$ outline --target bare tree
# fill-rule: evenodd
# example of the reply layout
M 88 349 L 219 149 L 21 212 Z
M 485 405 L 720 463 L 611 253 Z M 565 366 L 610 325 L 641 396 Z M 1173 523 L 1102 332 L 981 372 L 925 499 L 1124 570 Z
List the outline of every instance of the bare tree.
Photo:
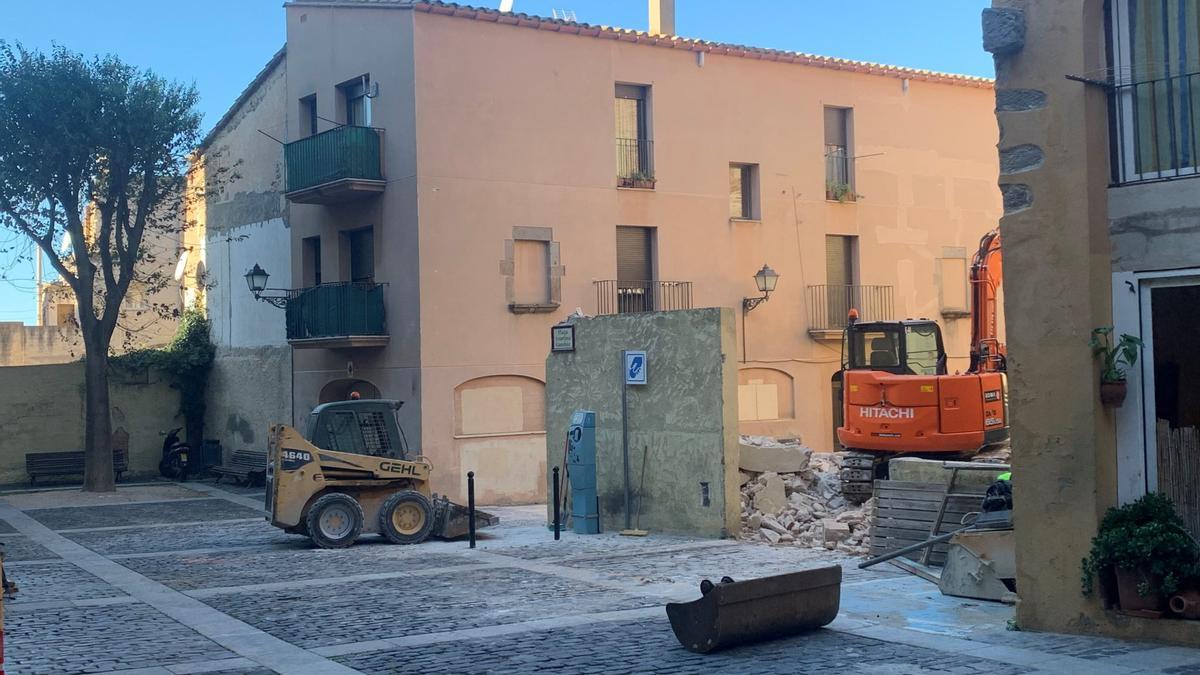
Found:
M 195 86 L 170 83 L 148 71 L 136 69 L 113 56 L 88 58 L 60 47 L 47 54 L 0 42 L 0 225 L 30 238 L 75 295 L 85 355 L 85 491 L 108 491 L 114 489 L 108 376 L 111 341 L 127 294 L 134 283 L 151 290 L 171 277 L 155 264 L 145 242 L 157 232 L 167 234 L 185 229 L 183 201 L 202 197 L 187 181 L 188 155 L 198 141 L 200 120 Z

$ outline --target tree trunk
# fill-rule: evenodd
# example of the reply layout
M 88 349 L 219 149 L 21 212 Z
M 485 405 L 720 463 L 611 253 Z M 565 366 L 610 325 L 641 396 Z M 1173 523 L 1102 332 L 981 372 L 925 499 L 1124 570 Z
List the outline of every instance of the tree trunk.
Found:
M 85 345 L 86 350 L 85 371 L 85 469 L 83 490 L 93 492 L 108 492 L 115 491 L 108 374 L 109 367 L 107 345 L 98 345 L 89 339 Z

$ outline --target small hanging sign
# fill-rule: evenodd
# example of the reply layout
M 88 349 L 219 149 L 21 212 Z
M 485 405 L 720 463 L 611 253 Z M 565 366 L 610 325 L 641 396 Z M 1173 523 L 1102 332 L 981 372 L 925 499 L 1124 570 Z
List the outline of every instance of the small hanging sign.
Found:
M 551 327 L 551 346 L 552 352 L 571 352 L 575 351 L 575 328 L 574 324 L 558 324 Z

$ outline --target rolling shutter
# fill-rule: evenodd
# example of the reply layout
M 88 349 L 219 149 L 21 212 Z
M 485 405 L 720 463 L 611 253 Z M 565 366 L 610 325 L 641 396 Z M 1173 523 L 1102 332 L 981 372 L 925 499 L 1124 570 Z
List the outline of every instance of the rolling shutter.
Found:
M 640 227 L 618 227 L 617 228 L 617 281 L 640 282 L 652 281 L 653 277 L 651 258 L 651 229 Z

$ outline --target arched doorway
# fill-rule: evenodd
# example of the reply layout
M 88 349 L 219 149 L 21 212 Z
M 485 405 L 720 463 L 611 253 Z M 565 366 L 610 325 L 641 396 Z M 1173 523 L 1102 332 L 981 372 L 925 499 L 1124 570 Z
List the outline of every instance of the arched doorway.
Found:
M 349 400 L 352 392 L 358 392 L 361 399 L 376 399 L 381 398 L 380 390 L 370 381 L 359 379 L 347 378 L 332 381 L 326 384 L 322 389 L 319 395 L 319 404 L 331 402 Z
M 539 380 L 525 376 L 509 375 L 496 375 L 467 380 L 454 389 L 455 447 L 462 466 L 464 493 L 466 470 L 476 471 L 477 478 L 477 501 L 488 504 L 538 503 L 546 500 L 545 384 Z

